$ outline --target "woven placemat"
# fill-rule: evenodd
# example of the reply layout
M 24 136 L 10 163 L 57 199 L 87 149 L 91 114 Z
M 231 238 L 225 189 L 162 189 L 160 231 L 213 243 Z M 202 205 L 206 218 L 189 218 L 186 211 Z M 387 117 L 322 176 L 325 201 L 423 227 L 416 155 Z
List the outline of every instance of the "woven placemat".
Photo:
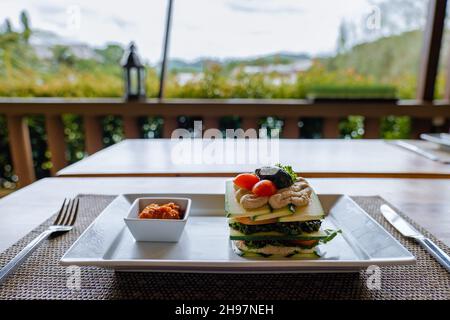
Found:
M 23 265 L 0 286 L 0 299 L 175 299 L 179 300 L 202 299 L 236 300 L 255 299 L 291 300 L 298 299 L 381 299 L 450 299 L 450 275 L 416 243 L 403 238 L 389 225 L 383 219 L 379 211 L 380 204 L 386 203 L 381 197 L 354 197 L 353 199 L 390 232 L 417 257 L 417 264 L 412 266 L 381 267 L 381 290 L 369 290 L 366 284 L 368 277 L 365 271 L 349 274 L 206 274 L 180 273 L 124 273 L 92 267 L 81 267 L 81 288 L 77 290 L 67 288 L 68 269 L 59 265 L 59 260 L 70 246 L 93 220 L 112 200 L 113 196 L 81 195 L 80 213 L 74 230 L 58 238 L 49 241 L 37 250 Z M 53 221 L 53 217 L 0 255 L 0 266 L 4 265 L 31 240 L 48 226 Z M 415 224 L 415 226 L 449 253 L 449 248 Z

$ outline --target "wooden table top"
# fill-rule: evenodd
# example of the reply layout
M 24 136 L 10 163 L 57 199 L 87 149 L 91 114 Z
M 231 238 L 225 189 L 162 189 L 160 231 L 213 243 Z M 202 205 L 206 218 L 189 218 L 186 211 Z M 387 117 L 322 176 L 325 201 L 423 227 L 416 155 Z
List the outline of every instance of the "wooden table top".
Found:
M 203 193 L 224 194 L 226 178 L 131 178 L 51 178 L 43 179 L 11 194 L 0 200 L 0 253 L 44 221 L 57 211 L 66 197 L 73 197 L 79 194 L 105 194 L 114 195 L 122 193 Z M 308 180 L 318 193 L 339 193 L 351 195 L 380 195 L 428 230 L 450 246 L 450 181 L 443 179 L 366 179 L 358 178 L 344 179 L 340 178 L 326 179 L 313 179 Z
M 191 154 L 184 152 L 185 157 L 180 156 L 180 145 L 168 139 L 141 139 L 139 140 L 126 140 L 102 150 L 82 160 L 59 171 L 57 176 L 90 177 L 114 176 L 232 176 L 241 172 L 252 171 L 260 164 L 272 164 L 276 161 L 291 165 L 305 177 L 374 177 L 429 178 L 450 178 L 450 164 L 445 164 L 431 160 L 412 152 L 381 140 L 282 139 L 278 140 L 279 144 L 267 147 L 270 153 L 266 153 L 264 147 L 249 152 L 247 146 L 234 140 L 231 150 L 228 146 L 215 144 L 215 154 L 207 146 L 210 141 L 204 142 L 204 145 L 196 148 L 193 143 L 190 147 Z M 270 154 L 271 159 L 265 155 Z

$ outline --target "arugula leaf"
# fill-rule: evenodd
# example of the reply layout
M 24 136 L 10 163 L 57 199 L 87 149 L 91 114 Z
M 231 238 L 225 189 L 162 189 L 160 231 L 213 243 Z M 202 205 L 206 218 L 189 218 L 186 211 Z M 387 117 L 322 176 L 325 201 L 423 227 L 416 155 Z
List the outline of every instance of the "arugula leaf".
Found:
M 323 239 L 320 240 L 321 243 L 326 243 L 330 241 L 340 233 L 342 233 L 342 231 L 340 229 L 336 230 L 329 229 L 325 229 L 324 231 L 327 235 L 327 237 Z
M 294 213 L 296 212 L 296 208 L 294 204 L 291 203 L 289 204 L 288 205 L 289 212 L 290 210 L 293 214 Z
M 296 182 L 298 177 L 297 175 L 291 166 L 285 165 L 283 165 L 279 163 L 278 163 L 274 166 L 276 166 L 282 169 L 288 173 L 291 177 L 292 181 L 292 183 L 294 183 Z

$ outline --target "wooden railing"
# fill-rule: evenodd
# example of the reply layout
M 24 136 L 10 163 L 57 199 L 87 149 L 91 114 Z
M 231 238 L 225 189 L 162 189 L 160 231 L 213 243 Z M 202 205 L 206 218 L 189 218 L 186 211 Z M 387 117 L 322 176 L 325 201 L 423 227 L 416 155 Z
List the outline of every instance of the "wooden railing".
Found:
M 100 120 L 104 115 L 117 115 L 123 117 L 125 138 L 139 138 L 139 130 L 137 118 L 141 116 L 160 116 L 164 118 L 163 137 L 168 138 L 177 126 L 177 117 L 181 115 L 202 117 L 204 128 L 218 128 L 220 117 L 227 116 L 240 116 L 243 129 L 257 128 L 259 118 L 276 115 L 284 120 L 282 138 L 298 138 L 300 134 L 299 122 L 300 118 L 319 117 L 324 119 L 322 137 L 327 138 L 339 138 L 339 120 L 350 115 L 360 115 L 365 117 L 365 138 L 380 138 L 380 119 L 386 115 L 409 116 L 413 119 L 413 138 L 417 137 L 419 133 L 431 130 L 433 121 L 439 121 L 448 130 L 450 115 L 450 105 L 448 101 L 439 101 L 432 103 L 422 103 L 418 101 L 402 101 L 396 104 L 351 103 L 347 104 L 313 104 L 304 100 L 151 100 L 144 103 L 126 103 L 118 99 L 92 99 L 72 100 L 52 98 L 41 98 L 39 99 L 0 99 L 0 113 L 7 116 L 10 147 L 14 170 L 19 177 L 21 187 L 35 181 L 29 130 L 25 120 L 28 115 L 44 115 L 46 120 L 47 139 L 53 165 L 52 175 L 67 165 L 65 155 L 66 145 L 61 114 L 77 114 L 83 116 L 84 123 L 86 151 L 89 155 L 103 148 L 102 138 L 103 130 Z

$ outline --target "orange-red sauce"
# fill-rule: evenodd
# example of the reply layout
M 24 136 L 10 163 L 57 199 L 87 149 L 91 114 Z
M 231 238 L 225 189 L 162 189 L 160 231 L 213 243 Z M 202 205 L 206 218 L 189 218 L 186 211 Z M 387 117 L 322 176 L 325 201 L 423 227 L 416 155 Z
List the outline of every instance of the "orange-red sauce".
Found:
M 154 203 L 150 204 L 143 209 L 139 214 L 139 219 L 182 219 L 181 214 L 180 207 L 172 202 L 167 204 L 159 205 Z

